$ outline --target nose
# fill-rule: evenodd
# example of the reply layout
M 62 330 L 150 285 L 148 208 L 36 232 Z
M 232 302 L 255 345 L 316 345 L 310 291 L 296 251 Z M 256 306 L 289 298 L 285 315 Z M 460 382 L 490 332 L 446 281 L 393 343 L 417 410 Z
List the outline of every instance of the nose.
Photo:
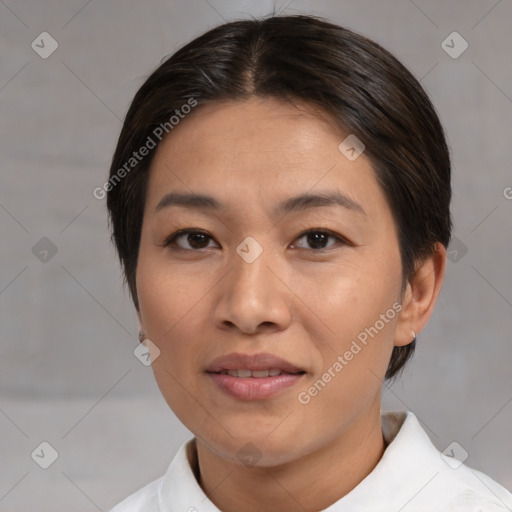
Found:
M 215 324 L 223 330 L 238 330 L 247 334 L 254 334 L 284 330 L 290 325 L 292 315 L 290 308 L 292 293 L 286 285 L 274 257 L 265 251 L 255 260 L 250 263 L 246 261 L 235 251 L 230 261 L 231 269 L 216 290 L 217 298 L 214 314 Z

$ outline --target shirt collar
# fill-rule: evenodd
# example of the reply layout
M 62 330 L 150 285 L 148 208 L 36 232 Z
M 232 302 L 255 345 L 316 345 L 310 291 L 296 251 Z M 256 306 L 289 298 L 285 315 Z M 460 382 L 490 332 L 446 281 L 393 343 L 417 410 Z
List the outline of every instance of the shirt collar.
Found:
M 441 459 L 438 452 L 412 412 L 389 412 L 381 414 L 383 435 L 387 445 L 383 456 L 369 475 L 365 478 L 349 493 L 323 511 L 326 512 L 375 511 L 375 503 L 386 503 L 390 510 L 399 510 L 405 507 L 425 485 L 437 475 Z M 180 511 L 195 510 L 203 512 L 221 512 L 207 497 L 196 479 L 193 468 L 196 464 L 195 437 L 180 447 L 162 480 L 158 492 L 160 510 L 175 510 Z
M 376 503 L 385 504 L 388 510 L 408 510 L 406 507 L 429 482 L 438 475 L 440 463 L 444 464 L 437 450 L 432 443 L 416 417 L 412 412 L 388 412 L 381 415 L 384 440 L 388 445 L 381 459 L 369 475 L 365 478 L 350 492 L 324 511 L 328 512 L 369 511 L 374 512 Z

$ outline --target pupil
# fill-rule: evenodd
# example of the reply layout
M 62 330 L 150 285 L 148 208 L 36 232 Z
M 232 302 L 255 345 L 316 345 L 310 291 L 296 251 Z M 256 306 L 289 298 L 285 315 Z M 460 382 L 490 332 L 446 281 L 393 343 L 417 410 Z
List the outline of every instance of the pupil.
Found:
M 325 238 L 328 236 L 324 233 L 310 233 L 309 235 L 308 233 L 309 241 L 310 245 L 316 248 L 322 248 L 324 247 L 317 247 L 316 244 L 320 243 L 320 246 L 322 246 L 325 241 Z
M 206 235 L 199 233 L 191 233 L 193 234 L 189 234 L 188 239 L 189 242 L 192 247 L 197 248 L 203 248 L 202 245 L 202 241 L 204 244 L 206 237 Z

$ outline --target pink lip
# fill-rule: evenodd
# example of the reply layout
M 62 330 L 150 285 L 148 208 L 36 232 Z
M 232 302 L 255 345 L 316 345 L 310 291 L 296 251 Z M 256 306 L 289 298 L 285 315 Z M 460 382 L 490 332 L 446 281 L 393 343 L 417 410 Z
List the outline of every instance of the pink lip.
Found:
M 292 386 L 301 380 L 305 371 L 280 358 L 267 353 L 262 353 L 251 355 L 235 353 L 225 356 L 218 357 L 209 364 L 206 370 L 207 374 L 222 391 L 235 398 L 243 400 L 260 400 L 269 398 Z M 278 369 L 285 373 L 277 376 L 260 378 L 252 377 L 244 378 L 234 377 L 220 372 L 236 369 L 255 370 Z
M 268 353 L 260 353 L 251 355 L 238 353 L 233 353 L 223 356 L 217 357 L 207 366 L 206 371 L 210 373 L 216 373 L 227 370 L 243 369 L 250 370 L 262 370 L 275 368 L 288 373 L 295 373 L 305 371 L 283 359 Z
M 235 398 L 243 400 L 260 400 L 269 398 L 300 381 L 304 374 L 282 374 L 277 376 L 257 378 L 252 377 L 244 378 L 233 377 L 225 374 L 211 373 L 207 374 L 219 387 L 223 391 Z

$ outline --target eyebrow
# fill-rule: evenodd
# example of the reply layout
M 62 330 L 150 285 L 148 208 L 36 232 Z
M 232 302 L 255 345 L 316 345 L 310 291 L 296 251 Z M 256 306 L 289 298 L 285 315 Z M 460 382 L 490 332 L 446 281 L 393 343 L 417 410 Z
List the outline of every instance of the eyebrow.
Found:
M 289 198 L 277 205 L 274 209 L 274 215 L 285 214 L 295 211 L 304 210 L 319 207 L 327 207 L 338 206 L 365 216 L 367 216 L 366 210 L 357 202 L 340 192 L 336 191 L 315 194 L 307 193 Z M 167 208 L 174 206 L 210 211 L 215 211 L 219 212 L 227 210 L 227 207 L 212 196 L 202 194 L 170 192 L 162 197 L 155 208 L 155 213 Z

